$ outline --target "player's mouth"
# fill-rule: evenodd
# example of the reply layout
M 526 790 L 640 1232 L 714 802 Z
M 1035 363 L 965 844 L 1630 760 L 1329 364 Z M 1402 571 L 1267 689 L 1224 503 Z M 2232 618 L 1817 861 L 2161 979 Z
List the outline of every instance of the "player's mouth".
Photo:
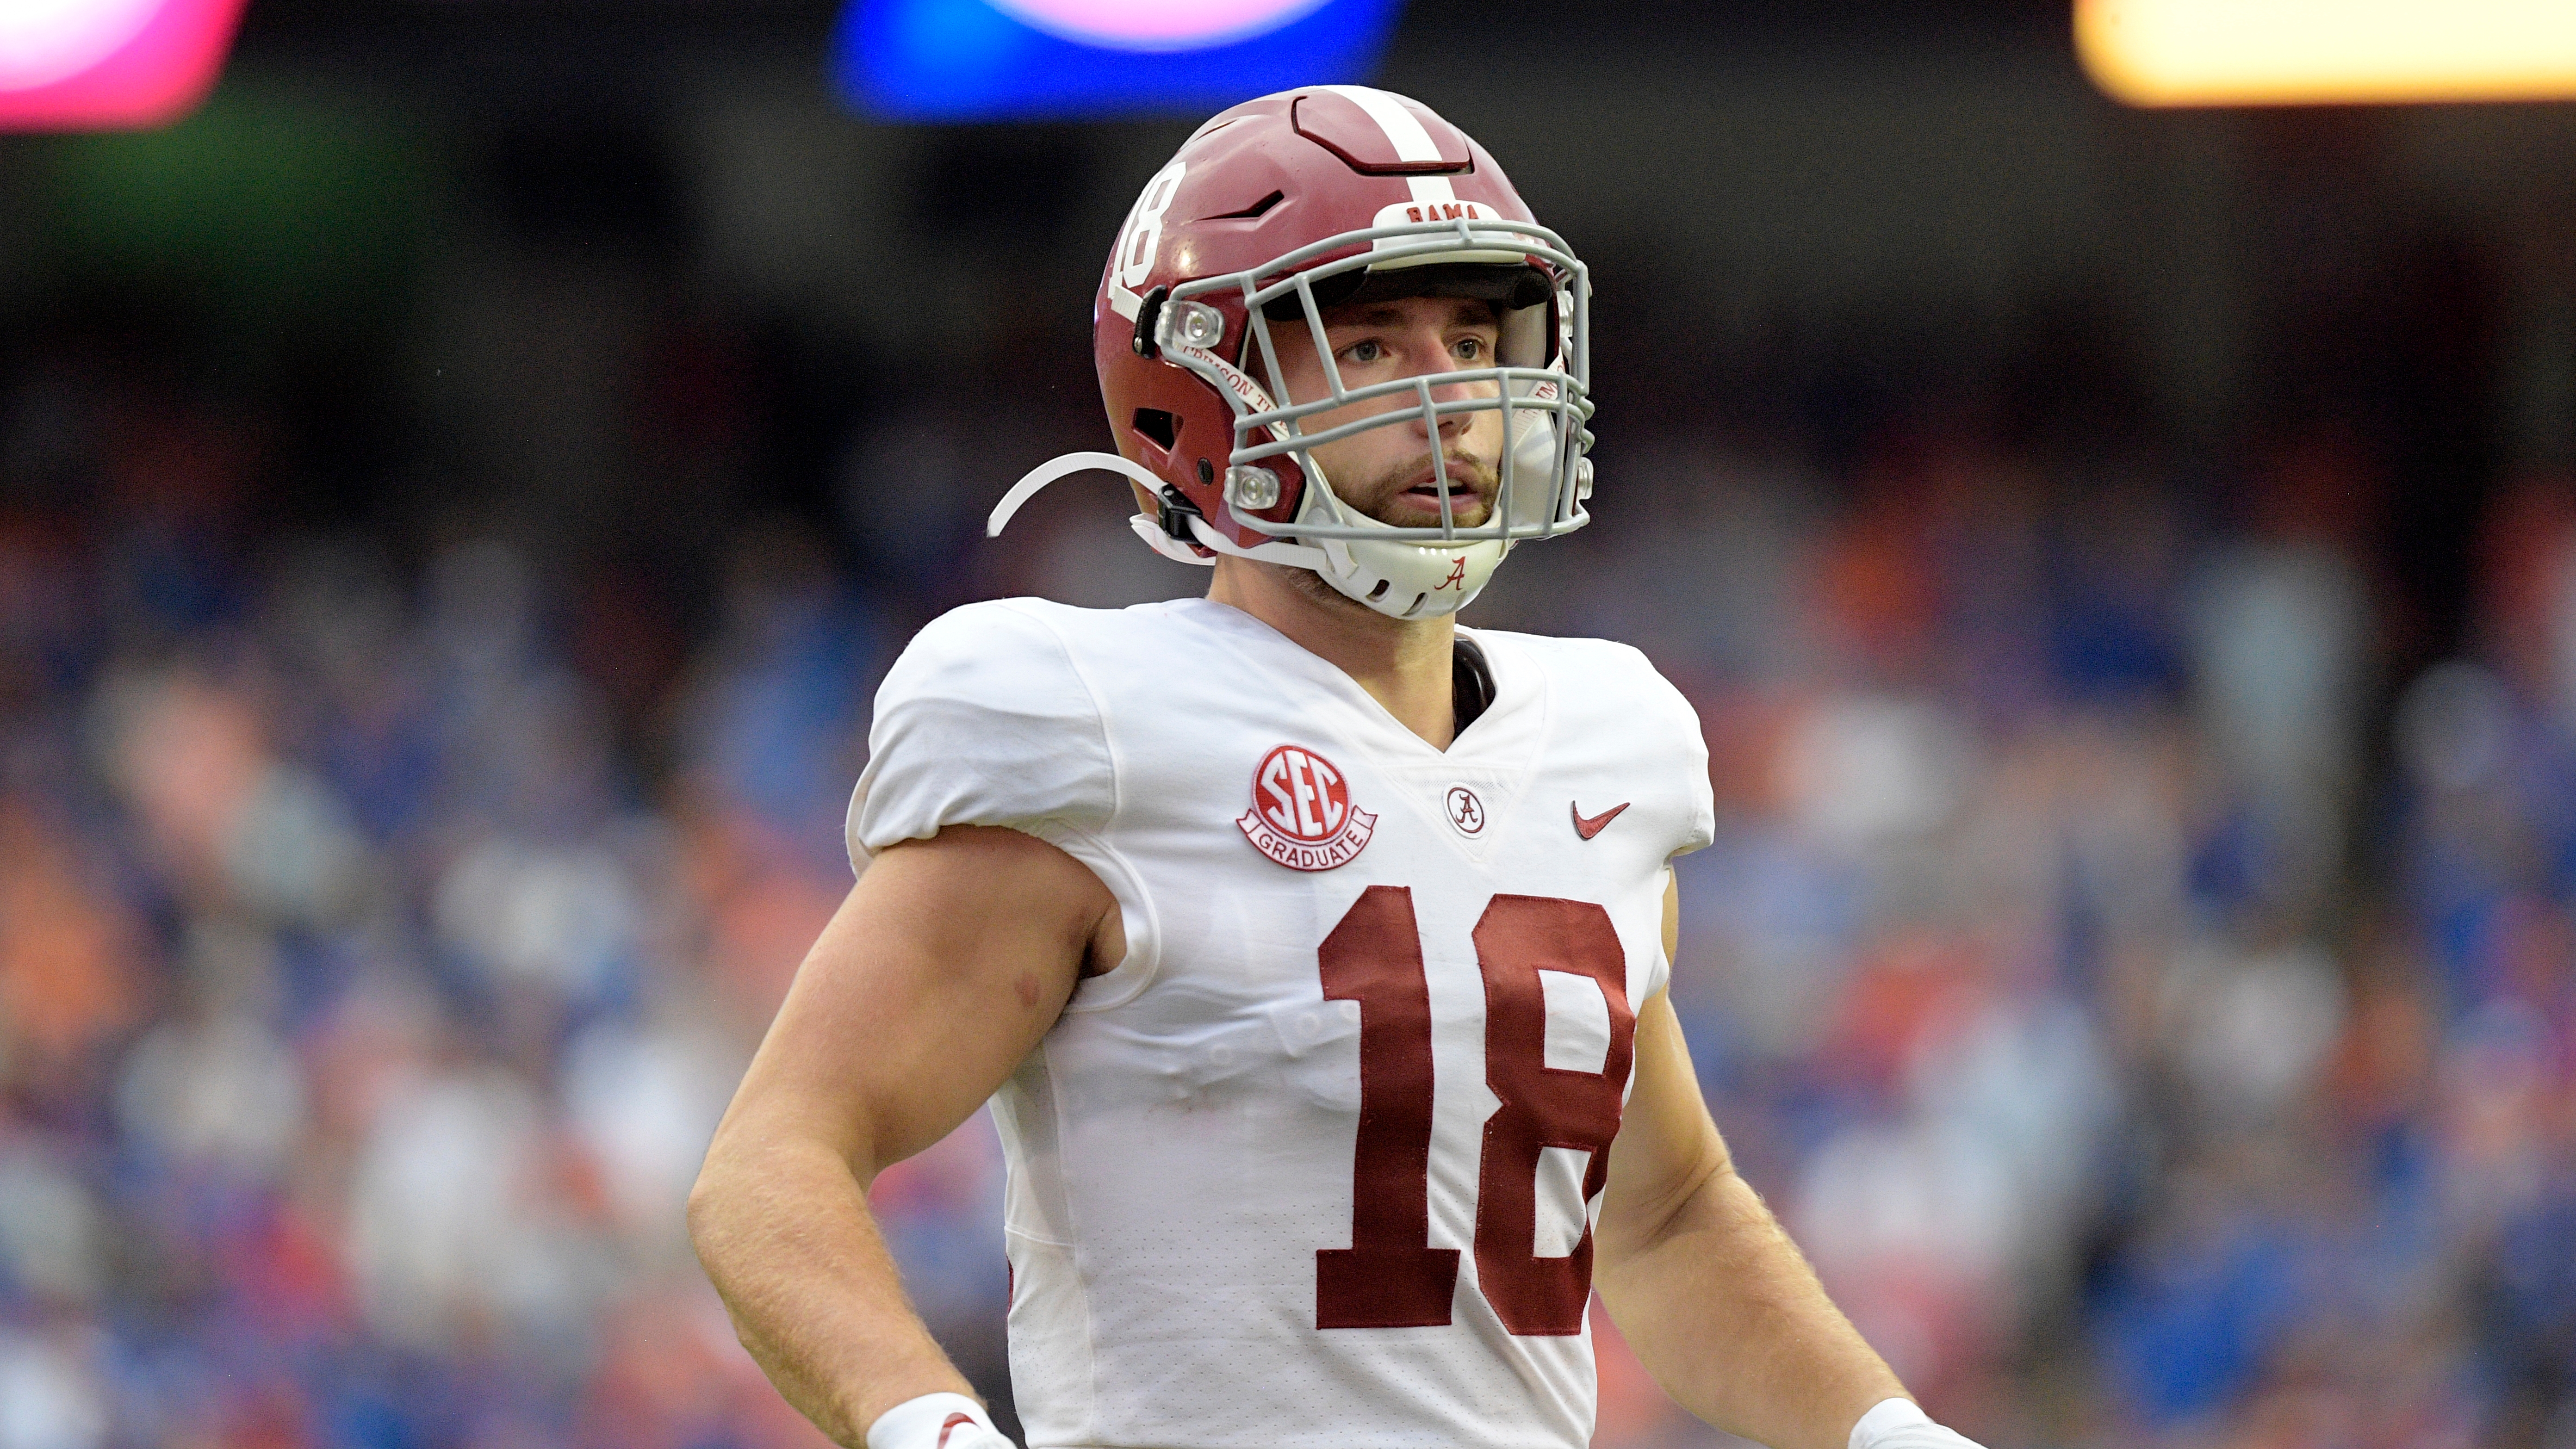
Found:
M 1452 519 L 1461 526 L 1481 522 L 1489 505 L 1490 487 L 1483 480 L 1478 462 L 1465 457 L 1452 457 L 1446 460 L 1449 502 Z M 1441 511 L 1441 493 L 1439 475 L 1427 465 L 1389 500 L 1400 510 L 1423 513 L 1436 525 Z

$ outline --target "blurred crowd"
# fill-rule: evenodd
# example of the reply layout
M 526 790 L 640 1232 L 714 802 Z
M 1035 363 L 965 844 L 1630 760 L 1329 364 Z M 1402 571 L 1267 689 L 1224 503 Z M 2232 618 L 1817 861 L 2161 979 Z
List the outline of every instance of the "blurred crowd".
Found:
M 2326 428 L 2247 450 L 2218 483 L 2151 453 L 2011 437 L 1972 407 L 1879 418 L 1861 440 L 1646 423 L 1606 408 L 1597 526 L 1517 553 L 1467 622 L 1638 642 L 1696 703 L 1713 749 L 1719 841 L 1679 866 L 1686 914 L 1674 992 L 1720 1127 L 1845 1306 L 1935 1412 L 1994 1446 L 2576 1446 L 2576 486 L 2537 476 L 2500 490 L 2484 521 L 2471 623 L 2454 658 L 2394 653 L 2367 449 Z M 792 1445 L 818 1443 L 745 1358 L 685 1245 L 680 1209 L 702 1147 L 800 956 L 849 883 L 838 830 L 880 671 L 919 621 L 966 596 L 1023 591 L 1112 604 L 1204 585 L 1133 544 L 1110 489 L 1052 499 L 991 550 L 961 540 L 1026 457 L 958 447 L 925 407 L 853 423 L 830 508 L 709 528 L 690 584 L 459 512 L 413 528 L 280 516 L 274 429 L 207 394 L 36 351 L 0 381 L 0 1449 Z M 875 1198 L 922 1311 L 985 1391 L 1004 1400 L 998 1152 L 980 1120 L 880 1181 Z M 1602 1449 L 1722 1443 L 1665 1401 L 1603 1321 Z
M 1681 862 L 1685 943 L 1673 989 L 1721 1126 L 1847 1310 L 1934 1410 L 1991 1444 L 2576 1445 L 2576 616 L 2576 486 L 2542 477 L 2505 489 L 2485 525 L 2470 650 L 2390 679 L 2397 601 L 2375 580 L 2367 462 L 2331 432 L 2260 450 L 2225 488 L 2195 494 L 2136 458 L 2013 450 L 1949 423 L 1895 431 L 1836 479 L 1777 456 L 1677 455 L 1627 473 L 1612 505 L 1658 519 L 1531 589 L 1574 628 L 1635 636 L 1695 698 L 1711 742 L 1722 822 L 1716 847 Z M 1605 1376 L 1604 1438 L 1659 1444 L 1704 1438 L 1633 1374 Z

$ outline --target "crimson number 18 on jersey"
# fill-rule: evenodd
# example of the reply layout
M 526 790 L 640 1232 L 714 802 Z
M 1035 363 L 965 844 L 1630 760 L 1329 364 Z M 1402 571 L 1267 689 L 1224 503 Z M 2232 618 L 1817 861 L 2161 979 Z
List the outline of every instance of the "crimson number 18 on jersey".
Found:
M 1625 993 L 1625 955 L 1608 914 L 1597 903 L 1496 894 L 1473 931 L 1485 993 L 1486 1084 L 1502 1104 L 1483 1125 L 1474 1244 L 1480 1290 L 1509 1331 L 1519 1336 L 1580 1333 L 1589 1296 L 1593 1238 L 1588 1223 L 1570 1255 L 1537 1255 L 1537 1178 L 1545 1148 L 1565 1148 L 1590 1154 L 1580 1193 L 1587 1204 L 1602 1190 L 1632 1061 L 1635 1018 Z M 1318 953 L 1325 998 L 1359 1002 L 1360 1115 L 1355 1151 L 1351 1247 L 1317 1250 L 1317 1329 L 1440 1326 L 1450 1324 L 1460 1252 L 1429 1246 L 1429 1155 L 1433 1126 L 1433 1022 L 1418 927 L 1408 888 L 1371 885 L 1326 938 Z M 1591 978 L 1609 1011 L 1609 1049 L 1599 1072 L 1547 1066 L 1545 970 Z

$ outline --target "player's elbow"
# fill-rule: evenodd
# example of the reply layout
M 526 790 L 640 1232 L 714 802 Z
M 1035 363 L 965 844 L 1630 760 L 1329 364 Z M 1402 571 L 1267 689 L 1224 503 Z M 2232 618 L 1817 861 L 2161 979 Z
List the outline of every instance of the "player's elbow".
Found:
M 687 1197 L 684 1218 L 686 1231 L 693 1248 L 712 1278 L 718 1273 L 718 1260 L 733 1208 L 739 1199 L 715 1148 L 711 1146 Z
M 709 1144 L 686 1201 L 684 1225 L 700 1260 L 721 1290 L 726 1259 L 737 1250 L 751 1255 L 800 1211 L 840 1211 L 854 1197 L 864 1213 L 864 1192 L 875 1171 L 872 1157 L 802 1129 L 791 1115 L 766 1110 L 758 1102 L 728 1115 Z
M 738 1341 L 757 1359 L 763 1359 L 766 1342 L 746 1305 L 758 1299 L 756 1256 L 743 1248 L 759 1236 L 745 1218 L 757 1205 L 712 1149 L 688 1195 L 684 1216 L 687 1234 L 706 1276 L 724 1304 Z
M 748 1217 L 758 1211 L 763 1167 L 760 1134 L 729 1130 L 737 1125 L 728 1119 L 710 1142 L 688 1195 L 685 1210 L 685 1227 L 692 1245 L 711 1278 L 722 1288 L 727 1245 L 745 1236 Z

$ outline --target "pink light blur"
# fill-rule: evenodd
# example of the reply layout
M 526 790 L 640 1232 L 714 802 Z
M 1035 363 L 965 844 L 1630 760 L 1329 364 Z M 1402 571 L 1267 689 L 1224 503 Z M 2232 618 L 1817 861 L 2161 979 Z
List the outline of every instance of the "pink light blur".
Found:
M 132 129 L 168 124 L 192 110 L 210 92 L 235 32 L 245 0 L 0 0 L 0 130 Z
M 1244 39 L 1279 27 L 1318 7 L 1323 0 L 990 0 L 997 7 L 1042 30 L 1076 41 L 1115 48 L 1141 50 L 1189 49 L 1213 43 Z

